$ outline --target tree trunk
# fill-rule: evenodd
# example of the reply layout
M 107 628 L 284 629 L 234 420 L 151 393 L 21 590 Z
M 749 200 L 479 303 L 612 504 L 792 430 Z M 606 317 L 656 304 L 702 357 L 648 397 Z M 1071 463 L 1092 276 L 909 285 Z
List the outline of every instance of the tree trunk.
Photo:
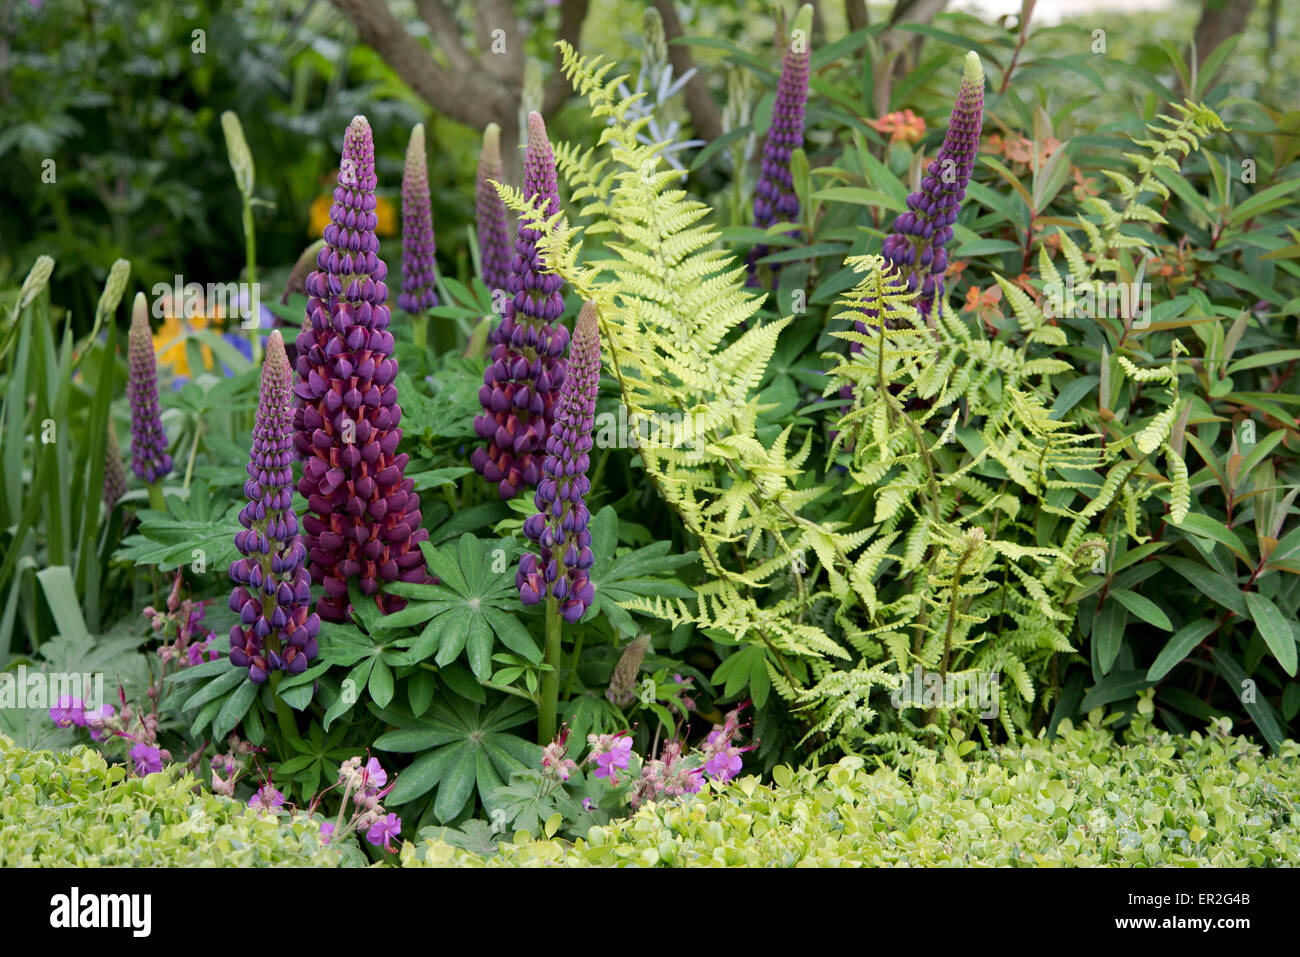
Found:
M 412 90 L 442 115 L 480 131 L 493 121 L 500 125 L 503 172 L 508 182 L 519 183 L 523 166 L 519 148 L 519 110 L 523 79 L 523 40 L 526 34 L 515 16 L 512 0 L 476 0 L 474 7 L 478 54 L 466 47 L 461 36 L 462 31 L 447 0 L 416 0 L 417 11 L 429 30 L 438 55 L 410 33 L 391 12 L 384 0 L 332 0 L 357 30 L 362 41 L 371 46 Z M 577 48 L 590 0 L 561 0 L 559 36 Z M 559 69 L 558 51 L 555 70 L 546 84 L 541 112 L 551 116 L 567 99 L 571 88 Z
M 1255 0 L 1206 0 L 1194 36 L 1198 67 L 1227 39 L 1243 31 L 1255 4 Z
M 698 71 L 684 87 L 684 99 L 697 136 L 710 142 L 722 136 L 721 112 L 713 99 L 704 76 Z M 671 41 L 684 35 L 682 25 L 671 0 L 653 0 L 653 4 L 662 19 L 674 76 L 682 76 L 695 65 L 688 46 L 675 44 Z

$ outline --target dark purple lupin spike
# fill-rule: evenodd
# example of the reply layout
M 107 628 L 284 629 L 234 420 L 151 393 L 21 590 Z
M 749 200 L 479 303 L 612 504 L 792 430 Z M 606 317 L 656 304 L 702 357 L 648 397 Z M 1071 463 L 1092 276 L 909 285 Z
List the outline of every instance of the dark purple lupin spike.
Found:
M 395 453 L 401 438 L 401 411 L 394 382 L 397 372 L 385 282 L 387 267 L 378 254 L 373 137 L 366 117 L 357 116 L 346 131 L 339 177 L 316 268 L 307 278 L 307 322 L 296 341 L 297 405 L 294 415 L 294 446 L 305 462 L 298 488 L 310 506 L 302 521 L 313 581 L 324 587 L 316 608 L 322 620 L 343 621 L 349 611 L 348 580 L 356 579 L 361 593 L 373 596 L 384 613 L 403 607 L 400 596 L 378 595 L 380 582 L 421 582 L 429 580 L 419 543 L 427 538 L 413 481 L 403 476 L 408 455 Z
M 524 522 L 523 531 L 539 548 L 539 553 L 524 553 L 516 577 L 522 602 L 528 606 L 550 596 L 558 600 L 561 614 L 568 623 L 577 623 L 594 600 L 594 586 L 588 574 L 593 562 L 589 525 L 590 515 L 584 499 L 591 486 L 587 476 L 601 366 L 599 326 L 595 304 L 589 301 L 582 307 L 575 327 L 565 380 L 559 391 L 554 425 L 547 441 L 541 479 L 533 499 L 538 511 Z
M 547 272 L 538 248 L 541 233 L 520 221 L 502 320 L 490 337 L 493 344 L 479 397 L 484 413 L 475 418 L 475 431 L 488 445 L 474 449 L 471 465 L 490 482 L 496 484 L 501 498 L 509 499 L 526 487 L 535 486 L 540 479 L 540 459 L 554 415 L 554 401 L 565 376 L 564 355 L 569 343 L 568 331 L 559 321 L 564 310 L 560 276 Z M 546 217 L 559 211 L 557 176 L 553 154 L 541 116 L 533 111 L 528 118 L 529 135 L 524 167 L 524 195 L 542 198 L 541 210 Z
M 476 201 L 477 234 L 480 262 L 480 277 L 495 301 L 499 289 L 503 294 L 508 287 L 511 258 L 507 227 L 508 219 L 506 207 L 492 182 L 503 182 L 504 176 L 499 144 L 500 128 L 496 123 L 489 123 L 484 132 L 482 149 L 477 170 Z
M 803 4 L 796 15 L 785 50 L 770 125 L 764 146 L 760 171 L 753 202 L 754 226 L 764 230 L 777 223 L 797 220 L 800 209 L 791 171 L 791 153 L 803 147 L 803 133 L 810 69 L 810 33 L 813 10 L 811 4 Z M 748 287 L 758 286 L 757 261 L 772 251 L 765 244 L 752 248 L 748 260 Z M 780 267 L 772 267 L 774 283 Z
M 158 394 L 156 360 L 148 317 L 148 308 L 144 293 L 137 293 L 133 305 L 133 312 L 128 341 L 128 375 L 127 390 L 131 411 L 131 466 L 137 477 L 152 486 L 171 472 L 172 460 L 167 452 L 168 442 L 162 426 Z
M 235 537 L 235 546 L 243 557 L 232 562 L 228 573 L 235 584 L 228 607 L 241 618 L 230 630 L 230 661 L 236 668 L 247 668 L 252 682 L 261 684 L 273 671 L 301 674 L 316 655 L 320 618 L 310 612 L 310 576 L 305 566 L 307 553 L 292 506 L 293 417 L 292 375 L 280 330 L 271 331 L 263 367 L 260 397 L 244 491 L 248 501 L 238 517 L 243 528 Z
M 929 165 L 920 190 L 907 196 L 908 210 L 896 217 L 893 233 L 884 240 L 882 253 L 899 271 L 913 291 L 920 290 L 917 307 L 923 316 L 929 317 L 935 301 L 944 295 L 944 277 L 948 264 L 947 251 L 943 248 L 953 235 L 953 227 L 973 169 L 980 142 L 982 122 L 984 76 L 979 56 L 972 50 L 966 56 L 963 77 L 943 143 L 934 161 Z
M 402 187 L 402 290 L 398 298 L 398 305 L 408 313 L 418 314 L 437 305 L 435 263 L 435 244 L 428 177 L 424 126 L 418 123 L 412 131 L 406 155 Z

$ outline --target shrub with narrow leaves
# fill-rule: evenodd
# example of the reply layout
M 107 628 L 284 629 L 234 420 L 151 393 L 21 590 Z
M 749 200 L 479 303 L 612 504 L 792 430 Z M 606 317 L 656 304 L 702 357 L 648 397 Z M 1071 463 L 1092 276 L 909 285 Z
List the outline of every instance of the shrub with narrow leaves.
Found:
M 325 588 L 316 608 L 322 619 L 341 622 L 349 614 L 348 582 L 355 579 L 362 594 L 374 596 L 383 612 L 402 607 L 402 598 L 378 595 L 381 582 L 422 582 L 428 577 L 418 543 L 427 538 L 413 481 L 403 476 L 409 456 L 396 452 L 401 436 L 401 411 L 394 382 L 397 372 L 386 287 L 387 267 L 378 254 L 373 135 L 367 119 L 358 115 L 346 131 L 338 182 L 315 271 L 307 277 L 307 323 L 297 339 L 297 372 L 294 446 L 305 462 L 298 488 L 311 509 L 302 519 L 313 581 Z
M 399 306 L 408 313 L 422 313 L 438 304 L 435 288 L 435 244 L 428 177 L 424 126 L 418 123 L 412 131 L 406 155 L 402 187 L 402 290 L 399 296 Z
M 521 221 L 507 285 L 508 297 L 500 324 L 492 331 L 490 360 L 479 395 L 484 412 L 475 419 L 475 431 L 488 444 L 473 451 L 470 463 L 488 481 L 497 485 L 501 498 L 510 499 L 523 488 L 536 486 L 540 478 L 540 460 L 554 416 L 554 402 L 565 377 L 564 355 L 569 343 L 568 331 L 559 321 L 564 310 L 560 276 L 547 272 L 538 247 L 540 233 Z M 540 114 L 529 114 L 529 133 L 524 172 L 524 195 L 540 198 L 540 210 L 548 216 L 560 210 L 554 155 Z
M 252 682 L 263 683 L 274 670 L 300 674 L 316 655 L 320 618 L 310 612 L 310 578 L 305 566 L 307 553 L 292 506 L 292 374 L 279 330 L 274 330 L 269 337 L 261 384 L 261 392 L 244 492 L 248 501 L 238 516 L 243 529 L 235 536 L 235 546 L 243 557 L 232 562 L 228 573 L 235 584 L 228 607 L 241 618 L 230 630 L 230 661 L 236 667 L 247 668 Z
M 591 486 L 587 474 L 601 364 L 598 318 L 594 303 L 586 302 L 580 312 L 572 342 L 567 375 L 560 390 L 555 425 L 548 438 L 541 479 L 533 500 L 538 511 L 524 522 L 523 530 L 528 539 L 539 546 L 540 553 L 524 553 L 516 577 L 523 603 L 528 606 L 550 596 L 558 600 L 563 618 L 570 623 L 578 622 L 594 599 L 594 587 L 588 575 L 592 564 L 590 516 L 584 499 Z
M 127 388 L 131 411 L 132 452 L 131 461 L 133 471 L 141 480 L 149 484 L 159 482 L 170 473 L 172 466 L 166 435 L 162 427 L 158 393 L 156 361 L 145 296 L 138 292 L 133 305 L 132 321 L 129 334 L 128 356 L 129 364 Z

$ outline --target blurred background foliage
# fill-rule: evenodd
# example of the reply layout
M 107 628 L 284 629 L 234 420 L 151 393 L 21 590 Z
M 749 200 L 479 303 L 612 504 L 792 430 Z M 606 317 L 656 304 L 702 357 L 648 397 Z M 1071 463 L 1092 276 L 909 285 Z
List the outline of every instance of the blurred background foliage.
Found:
M 406 133 L 418 121 L 428 130 L 434 216 L 443 273 L 467 275 L 478 132 L 434 110 L 402 80 L 410 64 L 386 61 L 362 41 L 345 11 L 354 3 L 191 0 L 172 3 L 120 3 L 113 0 L 3 0 L 0 14 L 0 286 L 18 282 L 39 253 L 56 259 L 60 303 L 78 317 L 88 317 L 112 261 L 131 259 L 134 275 L 146 288 L 179 274 L 197 282 L 233 280 L 244 266 L 238 195 L 230 176 L 219 119 L 225 109 L 240 114 L 258 169 L 255 217 L 264 276 L 277 296 L 290 266 L 313 237 L 313 201 L 326 194 L 340 131 L 354 113 L 367 113 L 376 132 L 381 192 L 396 202 Z M 1056 137 L 1102 125 L 1121 115 L 1146 115 L 1155 94 L 1134 78 L 1144 73 L 1173 88 L 1178 81 L 1168 50 L 1184 47 L 1202 15 L 1201 3 L 1182 2 L 1155 11 L 1092 15 L 1037 28 L 1017 67 L 1014 96 L 1064 117 Z M 1276 3 L 1258 6 L 1222 75 L 1233 97 L 1256 101 L 1292 135 L 1278 149 L 1295 153 L 1294 64 L 1300 61 L 1300 8 Z M 960 35 L 979 45 L 1016 34 L 1017 16 L 997 20 L 944 12 L 915 32 L 891 31 L 905 42 L 887 99 L 847 104 L 863 121 L 874 118 L 870 107 L 911 108 L 940 125 L 950 95 L 939 69 L 954 49 L 941 42 L 920 47 L 923 30 Z M 685 37 L 709 39 L 686 46 L 716 104 L 726 101 L 728 66 L 741 60 L 735 51 L 770 51 L 782 6 L 768 1 L 674 3 Z M 582 7 L 581 45 L 631 65 L 640 58 L 641 1 L 603 0 Z M 525 32 L 524 53 L 549 80 L 553 73 L 549 50 L 569 6 L 532 1 L 513 5 Z M 858 4 L 823 1 L 814 24 L 814 50 L 849 33 Z M 590 119 L 571 97 L 549 120 L 555 138 L 575 139 Z M 859 50 L 854 53 L 860 91 L 879 93 L 885 71 Z M 412 4 L 401 0 L 386 5 L 422 44 L 428 33 Z M 712 195 L 736 186 L 714 163 L 700 172 L 695 188 Z M 808 151 L 837 137 L 838 131 L 821 122 L 813 96 Z M 902 4 L 864 7 L 872 25 L 913 14 Z M 1107 51 L 1102 65 L 1088 51 L 1096 28 L 1105 28 Z M 452 4 L 466 35 L 472 32 L 473 4 Z M 731 208 L 734 224 L 745 222 L 744 201 Z M 843 59 L 821 73 L 847 70 Z

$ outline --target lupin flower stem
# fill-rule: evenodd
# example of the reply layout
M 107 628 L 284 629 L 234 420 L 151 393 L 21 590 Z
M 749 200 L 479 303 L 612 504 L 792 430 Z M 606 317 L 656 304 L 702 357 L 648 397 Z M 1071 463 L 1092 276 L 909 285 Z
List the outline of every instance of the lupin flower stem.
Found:
M 538 743 L 544 745 L 554 739 L 557 733 L 557 723 L 560 669 L 562 656 L 562 627 L 558 600 L 552 597 L 547 599 L 545 622 L 545 641 L 543 653 L 543 665 L 547 667 L 541 674 L 538 720 Z
M 128 343 L 129 364 L 127 390 L 131 408 L 132 453 L 131 462 L 134 474 L 148 485 L 151 508 L 162 511 L 166 508 L 162 490 L 162 481 L 172 470 L 172 460 L 167 451 L 167 438 L 162 426 L 158 395 L 156 360 L 148 317 L 147 301 L 143 293 L 137 293 L 134 301 Z
M 245 235 L 246 281 L 253 287 L 257 282 L 256 240 L 252 204 L 255 179 L 255 166 L 238 115 L 231 111 L 226 111 L 220 116 L 227 147 L 229 161 L 241 194 L 242 210 L 242 223 Z M 255 366 L 262 361 L 260 336 L 254 331 L 250 338 L 252 362 Z

